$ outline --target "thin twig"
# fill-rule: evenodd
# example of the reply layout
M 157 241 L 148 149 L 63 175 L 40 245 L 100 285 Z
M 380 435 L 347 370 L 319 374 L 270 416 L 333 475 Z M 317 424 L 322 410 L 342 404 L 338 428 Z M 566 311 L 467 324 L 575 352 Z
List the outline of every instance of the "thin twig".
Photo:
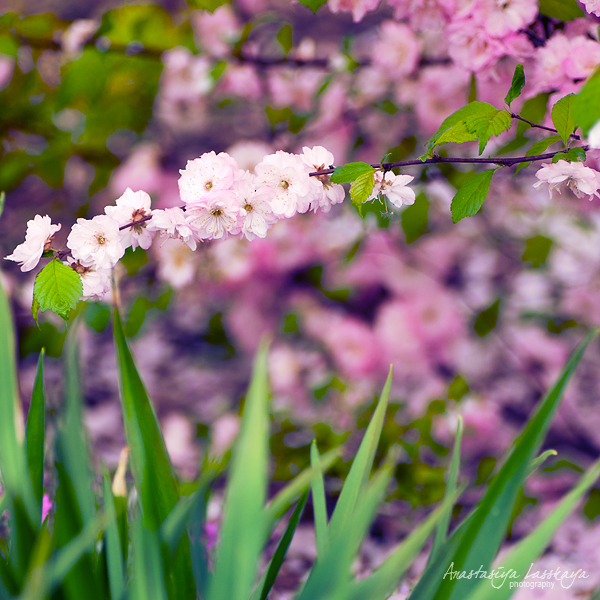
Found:
M 398 167 L 416 166 L 428 164 L 447 163 L 476 164 L 494 164 L 502 166 L 512 166 L 520 163 L 537 161 L 551 159 L 555 156 L 564 152 L 564 150 L 532 156 L 524 156 L 509 158 L 457 158 L 436 156 L 423 160 L 418 160 L 403 161 L 379 164 L 371 164 L 372 168 L 387 170 Z M 334 172 L 335 167 L 332 168 L 310 173 L 310 176 L 328 175 Z M 580 146 L 583 150 L 587 151 L 589 146 Z
M 511 113 L 511 117 L 526 123 L 533 128 L 537 128 L 554 133 L 558 133 L 556 129 L 536 124 L 516 114 Z M 581 137 L 573 133 L 569 136 L 579 141 Z

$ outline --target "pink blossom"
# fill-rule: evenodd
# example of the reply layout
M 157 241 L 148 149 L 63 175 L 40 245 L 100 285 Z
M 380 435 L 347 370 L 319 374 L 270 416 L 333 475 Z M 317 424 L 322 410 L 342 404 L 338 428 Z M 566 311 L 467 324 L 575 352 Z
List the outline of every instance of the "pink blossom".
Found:
M 312 200 L 311 186 L 309 179 L 309 169 L 299 156 L 281 151 L 264 157 L 263 161 L 256 166 L 255 171 L 259 183 L 274 191 L 274 197 L 272 201 L 272 208 L 275 215 L 288 218 L 299 212 L 302 213 L 307 211 Z
M 50 249 L 54 234 L 61 229 L 61 224 L 51 225 L 51 219 L 48 215 L 44 216 L 36 215 L 33 220 L 28 221 L 25 241 L 21 244 L 17 246 L 12 254 L 4 258 L 20 263 L 21 267 L 21 271 L 26 272 L 30 271 L 36 267 L 40 260 L 43 253 Z
M 387 3 L 394 8 L 394 19 L 399 20 L 405 18 L 409 18 L 411 26 L 417 30 L 434 30 L 439 31 L 450 19 L 454 15 L 455 9 L 455 0 L 387 0 Z
M 73 258 L 80 260 L 87 266 L 104 269 L 112 268 L 125 253 L 125 249 L 121 241 L 118 223 L 106 215 L 98 215 L 90 220 L 79 218 L 73 227 L 67 239 L 67 246 L 71 251 Z
M 42 500 L 42 514 L 41 519 L 42 523 L 45 521 L 49 514 L 53 506 L 53 502 L 51 501 L 49 496 L 46 494 L 44 494 Z
M 0 90 L 4 89 L 11 81 L 14 69 L 15 62 L 14 58 L 0 54 Z
M 249 100 L 258 100 L 263 93 L 263 85 L 254 65 L 248 64 L 237 64 L 233 63 L 228 65 L 225 71 L 219 80 L 218 90 L 221 94 L 237 96 Z
M 577 36 L 571 39 L 570 46 L 570 52 L 564 59 L 563 64 L 563 68 L 566 75 L 574 79 L 585 79 L 594 72 L 600 62 L 600 44 L 596 41 L 583 36 Z
M 224 57 L 230 54 L 233 44 L 239 39 L 241 32 L 241 28 L 236 15 L 231 6 L 226 4 L 217 8 L 212 14 L 208 11 L 204 10 L 193 11 L 191 19 L 194 32 L 194 38 L 198 47 L 202 48 L 212 56 L 219 58 Z
M 175 288 L 178 289 L 190 284 L 194 279 L 198 263 L 196 254 L 186 245 L 177 240 L 167 239 L 163 244 L 154 244 L 152 250 L 158 261 L 158 268 L 157 273 L 160 280 L 165 281 Z
M 351 12 L 355 23 L 360 22 L 364 16 L 368 11 L 375 10 L 379 4 L 380 0 L 328 0 L 328 8 L 332 13 L 345 12 Z
M 269 69 L 267 84 L 270 95 L 276 107 L 290 107 L 306 112 L 312 109 L 315 96 L 324 79 L 324 72 L 320 69 L 308 67 L 301 68 L 281 67 Z
M 384 70 L 388 77 L 397 80 L 411 73 L 416 66 L 419 56 L 419 43 L 411 28 L 404 24 L 388 20 L 383 22 L 380 27 L 380 35 L 372 47 L 371 57 L 373 62 Z
M 544 92 L 554 90 L 561 87 L 565 84 L 570 82 L 570 78 L 566 73 L 564 68 L 565 58 L 569 55 L 571 48 L 571 42 L 563 33 L 557 32 L 547 41 L 545 45 L 537 50 L 535 54 L 535 64 L 531 88 L 529 93 L 530 97 L 540 92 Z
M 342 202 L 345 197 L 345 189 L 340 185 L 331 183 L 330 175 L 318 175 L 311 178 L 311 184 L 315 190 L 315 199 L 312 203 L 314 212 L 319 208 L 325 212 L 329 212 L 332 205 Z M 302 155 L 300 155 L 302 161 L 306 164 L 312 172 L 322 171 L 328 169 L 334 165 L 334 159 L 333 154 L 321 146 L 316 146 L 312 148 L 304 146 Z
M 525 27 L 535 20 L 538 13 L 539 7 L 537 0 L 480 0 L 473 12 L 473 18 L 478 22 L 482 23 L 488 33 L 495 37 L 501 38 L 511 33 L 513 33 Z
M 64 53 L 73 57 L 79 54 L 82 50 L 83 45 L 90 39 L 100 26 L 100 21 L 95 19 L 80 19 L 72 22 L 62 36 L 60 42 Z
M 234 191 L 216 190 L 212 195 L 201 202 L 190 206 L 186 213 L 186 222 L 197 230 L 198 238 L 202 240 L 225 239 L 230 234 L 236 234 L 240 232 L 242 226 L 239 224 L 240 208 Z
M 230 156 L 225 153 L 216 154 L 212 151 L 192 160 L 188 161 L 185 169 L 180 170 L 179 188 L 182 201 L 187 205 L 202 204 L 204 200 L 232 187 L 238 167 L 237 163 Z
M 590 14 L 600 17 L 600 0 L 581 0 L 581 2 L 584 6 L 585 10 Z
M 493 37 L 473 19 L 464 19 L 466 20 L 455 21 L 448 25 L 445 30 L 449 47 L 448 52 L 453 61 L 459 66 L 469 71 L 478 72 L 484 68 L 492 65 L 506 52 L 502 42 Z
M 149 195 L 142 190 L 134 192 L 128 187 L 120 198 L 116 199 L 116 206 L 105 206 L 105 213 L 117 222 L 120 228 L 130 223 L 139 223 L 121 230 L 120 229 L 121 242 L 126 247 L 131 246 L 134 251 L 138 246 L 146 250 L 151 246 L 154 232 L 147 227 L 147 222 L 142 220 L 151 215 L 151 200 Z
M 548 184 L 550 198 L 555 188 L 560 194 L 565 187 L 569 187 L 574 194 L 579 198 L 587 198 L 591 201 L 594 195 L 600 196 L 600 173 L 578 162 L 569 162 L 564 160 L 560 160 L 554 164 L 542 164 L 542 168 L 537 171 L 536 177 L 540 180 L 532 186 L 536 188 L 544 183 Z

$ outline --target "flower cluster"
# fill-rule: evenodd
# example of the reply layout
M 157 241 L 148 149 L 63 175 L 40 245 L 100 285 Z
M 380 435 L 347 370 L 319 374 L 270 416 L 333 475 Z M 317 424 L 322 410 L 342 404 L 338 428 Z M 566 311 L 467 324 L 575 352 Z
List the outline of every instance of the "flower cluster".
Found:
M 112 270 L 128 247 L 149 249 L 155 236 L 178 239 L 192 250 L 196 249 L 199 242 L 225 239 L 230 235 L 240 235 L 249 240 L 265 237 L 269 229 L 278 221 L 310 210 L 328 212 L 333 205 L 344 201 L 345 193 L 343 186 L 332 183 L 328 171 L 334 162 L 333 155 L 323 147 L 317 146 L 312 148 L 304 147 L 301 155 L 281 151 L 265 156 L 252 172 L 239 168 L 237 163 L 229 154 L 210 152 L 188 162 L 185 169 L 180 170 L 179 191 L 183 206 L 152 210 L 150 196 L 144 191 L 133 191 L 128 187 L 114 205 L 105 207 L 105 214 L 88 219 L 79 218 L 66 239 L 68 252 L 52 249 L 53 234 L 62 227 L 51 223 L 50 217 L 37 215 L 28 225 L 26 239 L 7 259 L 20 262 L 22 271 L 30 271 L 37 265 L 44 252 L 53 251 L 81 276 L 83 287 L 83 298 L 102 298 L 110 289 Z M 382 193 L 397 207 L 414 203 L 415 193 L 405 186 L 414 178 L 406 175 L 397 176 L 389 172 L 384 175 L 377 173 L 374 190 L 369 200 Z

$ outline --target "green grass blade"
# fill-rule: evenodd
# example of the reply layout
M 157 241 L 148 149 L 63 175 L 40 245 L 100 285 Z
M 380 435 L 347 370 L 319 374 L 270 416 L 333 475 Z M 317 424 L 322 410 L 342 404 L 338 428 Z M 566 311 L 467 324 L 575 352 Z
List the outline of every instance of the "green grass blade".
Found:
M 383 600 L 394 592 L 407 569 L 424 545 L 434 529 L 450 512 L 454 503 L 461 492 L 455 490 L 451 493 L 446 492 L 442 505 L 435 511 L 421 524 L 388 556 L 383 564 L 372 574 L 368 577 L 355 583 L 352 587 L 350 600 Z
M 266 510 L 266 516 L 269 527 L 268 532 L 275 521 L 286 513 L 293 504 L 298 495 L 302 493 L 304 489 L 308 487 L 313 479 L 320 473 L 324 473 L 339 456 L 339 448 L 337 448 L 320 457 L 320 469 L 316 469 L 311 467 L 298 474 L 295 478 L 272 499 Z
M 215 570 L 208 589 L 208 600 L 247 600 L 254 586 L 258 561 L 265 539 L 265 505 L 268 469 L 268 426 L 269 422 L 267 368 L 267 345 L 263 341 L 258 351 L 251 383 L 246 399 L 239 437 L 232 453 L 221 531 L 221 541 L 215 563 Z
M 520 581 L 526 574 L 531 565 L 536 561 L 550 542 L 556 531 L 573 510 L 581 498 L 600 476 L 600 461 L 597 461 L 581 478 L 578 483 L 546 518 L 528 535 L 517 544 L 502 562 L 503 572 L 507 574 L 511 570 L 519 576 L 509 579 L 501 585 L 501 580 L 496 580 L 493 587 L 490 581 L 481 581 L 473 593 L 469 596 L 467 600 L 506 600 L 516 591 L 510 588 L 509 581 Z
M 323 556 L 326 552 L 328 541 L 328 527 L 326 501 L 324 483 L 323 473 L 321 469 L 319 452 L 317 448 L 316 441 L 313 440 L 311 447 L 311 468 L 316 471 L 315 476 L 312 481 L 311 487 L 313 504 L 314 522 L 317 552 L 317 556 Z
M 364 487 L 369 478 L 384 422 L 391 385 L 393 371 L 391 366 L 389 374 L 378 403 L 347 477 L 331 518 L 329 526 L 329 538 L 330 542 L 336 538 L 351 521 L 360 492 Z
M 117 353 L 122 408 L 126 438 L 130 449 L 130 464 L 137 490 L 139 494 L 146 526 L 156 532 L 179 500 L 179 484 L 171 464 L 155 413 L 145 388 L 136 368 L 132 355 L 125 339 L 122 323 L 118 312 L 115 308 L 114 317 L 114 334 Z
M 125 432 L 130 451 L 130 463 L 142 510 L 144 528 L 156 533 L 179 500 L 179 483 L 171 464 L 155 413 L 137 369 L 125 338 L 122 322 L 117 310 L 115 308 L 113 325 L 119 375 L 120 393 Z M 196 592 L 188 537 L 183 537 L 174 556 L 163 555 L 164 560 L 165 584 L 170 600 L 182 600 L 195 599 Z
M 45 404 L 44 381 L 44 348 L 39 356 L 37 373 L 30 406 L 27 418 L 26 431 L 26 450 L 27 462 L 35 498 L 39 508 L 39 521 L 41 521 L 41 508 L 43 493 L 45 431 Z
M 458 600 L 466 597 L 478 582 L 474 579 L 452 579 L 443 577 L 452 562 L 458 570 L 477 570 L 482 564 L 484 569 L 488 569 L 502 542 L 511 516 L 514 504 L 528 468 L 537 453 L 570 378 L 575 370 L 587 346 L 598 332 L 593 330 L 575 350 L 554 386 L 544 398 L 522 434 L 517 439 L 510 455 L 498 473 L 493 479 L 485 495 L 470 516 L 466 525 L 458 529 L 442 547 L 433 561 L 425 570 L 420 580 L 410 596 L 410 600 Z
M 541 454 L 541 455 L 535 458 L 531 463 L 528 469 L 526 477 L 528 477 L 533 473 L 551 456 L 556 456 L 557 452 L 553 449 L 549 449 Z
M 109 476 L 105 469 L 103 469 L 103 494 L 104 506 L 107 522 L 104 529 L 104 536 L 110 594 L 111 600 L 121 600 L 125 592 L 125 568 L 118 527 L 117 514 Z
M 328 550 L 324 556 L 317 558 L 298 600 L 332 600 L 345 599 L 349 597 L 351 586 L 350 574 L 352 563 L 374 517 L 391 477 L 392 469 L 390 465 L 377 472 L 366 487 L 362 489 L 355 505 L 353 517 L 335 539 L 330 537 Z
M 25 450 L 17 435 L 20 425 L 20 402 L 17 381 L 15 341 L 12 316 L 8 300 L 0 283 L 0 468 L 5 492 L 12 498 L 21 497 L 27 510 L 31 523 L 37 523 L 37 509 L 31 485 L 31 481 L 27 473 Z
M 138 519 L 132 523 L 133 545 L 132 549 L 133 559 L 133 575 L 131 583 L 131 592 L 130 597 L 134 600 L 167 600 L 167 593 L 161 563 L 159 542 L 157 533 L 147 528 L 142 520 Z
M 54 556 L 46 563 L 35 570 L 26 587 L 19 600 L 37 600 L 43 598 L 64 580 L 67 575 L 85 554 L 93 550 L 98 534 L 104 523 L 104 515 L 98 513 L 85 527 L 78 536 L 71 540 L 69 544 L 56 552 Z M 87 581 L 87 587 L 82 588 L 80 597 L 88 597 L 94 581 Z
M 456 436 L 451 463 L 445 495 L 447 497 L 454 497 L 456 492 L 457 482 L 460 464 L 460 454 L 463 426 L 462 416 L 459 416 L 457 425 Z M 452 504 L 446 506 L 446 511 L 439 519 L 437 525 L 433 544 L 430 556 L 435 556 L 443 544 L 446 540 L 451 517 L 452 508 Z
M 301 497 L 289 521 L 285 532 L 281 539 L 265 573 L 251 599 L 252 600 L 266 600 L 269 593 L 275 581 L 281 567 L 285 559 L 286 554 L 305 507 L 308 497 L 308 490 L 306 490 Z

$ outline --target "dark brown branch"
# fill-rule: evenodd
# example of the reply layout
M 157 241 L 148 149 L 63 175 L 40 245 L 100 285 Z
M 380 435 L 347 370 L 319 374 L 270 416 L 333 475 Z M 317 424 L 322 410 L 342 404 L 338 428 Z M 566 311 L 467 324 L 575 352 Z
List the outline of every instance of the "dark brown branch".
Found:
M 152 218 L 152 215 L 150 214 L 131 222 L 119 227 L 119 231 L 121 231 L 130 227 L 133 227 L 141 224 L 148 221 Z
M 526 123 L 533 128 L 537 128 L 554 133 L 558 133 L 556 129 L 536 124 L 516 114 L 511 113 L 511 117 Z M 580 140 L 580 136 L 573 133 L 569 135 L 574 139 Z
M 416 166 L 420 165 L 444 163 L 479 164 L 493 164 L 503 166 L 513 166 L 520 163 L 537 161 L 551 159 L 558 154 L 563 153 L 564 150 L 532 156 L 524 156 L 509 158 L 457 158 L 436 156 L 423 160 L 413 160 L 379 164 L 370 164 L 375 169 L 381 168 L 385 171 L 398 167 Z M 334 168 L 314 172 L 310 172 L 310 176 L 328 175 L 334 173 Z M 585 151 L 589 150 L 589 146 L 580 146 Z

